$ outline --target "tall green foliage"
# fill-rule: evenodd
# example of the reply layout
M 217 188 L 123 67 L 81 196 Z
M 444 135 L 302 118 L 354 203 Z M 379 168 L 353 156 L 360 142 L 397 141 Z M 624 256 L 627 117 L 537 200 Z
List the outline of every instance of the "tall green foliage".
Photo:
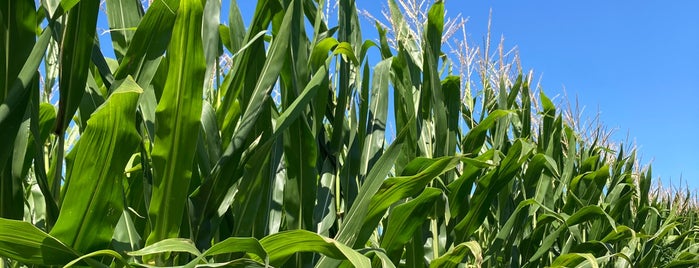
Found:
M 327 1 L 293 0 L 259 1 L 247 28 L 236 1 L 231 1 L 227 24 L 220 24 L 222 3 L 214 0 L 163 0 L 145 6 L 138 0 L 106 0 L 105 6 L 114 57 L 96 39 L 99 1 L 13 0 L 0 5 L 0 62 L 0 248 L 1 266 L 114 266 L 387 267 L 532 267 L 549 266 L 670 267 L 699 265 L 697 209 L 689 192 L 670 195 L 652 187 L 650 168 L 640 169 L 634 152 L 611 146 L 602 134 L 576 130 L 559 109 L 540 89 L 530 89 L 532 76 L 489 56 L 489 43 L 481 55 L 461 46 L 467 58 L 445 53 L 445 36 L 453 33 L 446 19 L 443 0 L 418 10 L 404 10 L 405 2 L 389 0 L 390 30 L 377 23 L 378 43 L 363 37 L 355 1 L 338 1 L 337 24 L 326 17 Z M 478 75 L 453 70 L 475 67 Z M 480 61 L 463 60 L 478 54 Z M 57 98 L 49 98 L 55 85 Z

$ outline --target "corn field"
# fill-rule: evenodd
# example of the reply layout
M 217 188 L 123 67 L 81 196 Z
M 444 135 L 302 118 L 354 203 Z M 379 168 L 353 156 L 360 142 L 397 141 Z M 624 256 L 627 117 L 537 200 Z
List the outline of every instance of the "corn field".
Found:
M 385 24 L 377 21 L 375 29 L 360 29 L 360 14 L 354 0 L 329 3 L 324 0 L 259 0 L 255 10 L 241 11 L 234 0 L 221 24 L 221 0 L 157 0 L 147 4 L 137 0 L 6 0 L 0 6 L 0 267 L 90 266 L 99 267 L 568 267 L 691 267 L 699 265 L 699 211 L 693 194 L 683 190 L 667 192 L 653 183 L 651 168 L 642 166 L 631 147 L 613 144 L 600 128 L 582 128 L 579 119 L 544 94 L 503 48 L 475 47 L 452 38 L 462 24 L 445 18 L 444 2 L 439 0 L 415 11 L 403 1 L 388 0 Z M 111 45 L 99 44 L 98 13 L 106 12 Z M 242 12 L 255 12 L 248 26 L 243 23 Z M 329 21 L 326 8 L 337 8 L 337 18 Z M 367 39 L 365 32 L 378 32 L 378 40 Z

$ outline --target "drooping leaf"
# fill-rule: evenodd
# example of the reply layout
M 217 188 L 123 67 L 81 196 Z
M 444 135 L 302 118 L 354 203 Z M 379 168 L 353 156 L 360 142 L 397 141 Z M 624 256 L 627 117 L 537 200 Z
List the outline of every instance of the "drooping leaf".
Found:
M 73 149 L 75 157 L 66 172 L 67 183 L 59 217 L 50 234 L 79 252 L 86 253 L 108 247 L 112 238 L 114 229 L 123 210 L 123 196 L 122 181 L 127 162 L 136 149 L 140 138 L 135 127 L 135 116 L 138 97 L 142 90 L 130 77 L 124 82 L 92 116 L 88 122 L 85 131 Z
M 316 252 L 335 259 L 347 259 L 356 267 L 371 267 L 369 259 L 346 245 L 333 239 L 321 236 L 311 232 L 303 230 L 294 230 L 273 234 L 260 240 L 260 244 L 268 253 L 270 264 L 274 266 L 279 266 L 285 263 L 287 259 L 295 253 L 302 252 Z
M 27 264 L 46 265 L 62 265 L 79 256 L 80 254 L 64 244 L 57 239 L 43 232 L 29 223 L 21 221 L 0 218 L 0 229 L 3 230 L 0 234 L 0 256 L 13 259 Z
M 459 233 L 459 238 L 455 241 L 464 241 L 476 231 L 481 226 L 487 215 L 493 200 L 496 198 L 502 187 L 507 187 L 508 183 L 513 180 L 519 169 L 521 169 L 522 165 L 529 157 L 533 149 L 532 145 L 525 141 L 517 140 L 509 150 L 507 155 L 498 168 L 491 171 L 479 179 L 477 187 L 470 201 L 471 207 L 464 219 L 455 226 L 455 230 Z
M 483 121 L 479 122 L 477 126 L 473 128 L 469 131 L 461 142 L 462 148 L 462 153 L 470 153 L 477 154 L 480 150 L 484 143 L 486 138 L 487 132 L 499 119 L 509 115 L 512 112 L 503 110 L 497 110 L 490 113 Z
M 469 241 L 458 245 L 454 248 L 444 255 L 434 260 L 430 263 L 430 267 L 458 267 L 459 264 L 463 263 L 463 261 L 468 255 L 474 256 L 476 266 L 480 266 L 483 259 L 482 254 L 482 250 L 479 244 L 475 241 Z
M 386 210 L 393 204 L 401 199 L 416 195 L 421 191 L 434 179 L 440 175 L 455 168 L 460 160 L 461 156 L 447 156 L 435 159 L 417 158 L 413 162 L 422 162 L 417 165 L 424 167 L 419 173 L 411 176 L 398 177 L 390 178 L 384 181 L 381 187 L 371 199 L 364 223 L 354 245 L 357 246 L 364 244 Z
M 197 257 L 201 256 L 201 252 L 196 248 L 191 240 L 180 238 L 167 238 L 149 245 L 142 249 L 128 253 L 128 255 L 133 256 L 146 256 L 154 254 L 163 253 L 180 252 L 184 252 L 189 253 Z
M 173 27 L 180 4 L 180 0 L 163 0 L 161 1 L 153 1 L 144 15 L 134 33 L 128 48 L 123 58 L 119 63 L 119 67 L 114 74 L 114 80 L 121 80 L 130 74 L 145 90 L 153 78 L 160 63 L 163 54 L 167 48 L 173 32 Z
M 388 223 L 385 227 L 383 236 L 381 242 L 381 247 L 386 250 L 387 254 L 394 263 L 398 263 L 402 254 L 404 245 L 412 239 L 414 231 L 423 224 L 435 203 L 436 199 L 441 196 L 441 191 L 437 189 L 428 187 L 416 198 L 405 203 L 397 206 L 392 210 L 388 217 Z
M 551 267 L 576 267 L 584 261 L 588 261 L 591 267 L 595 268 L 599 267 L 594 255 L 587 253 L 569 253 L 556 257 L 551 265 Z

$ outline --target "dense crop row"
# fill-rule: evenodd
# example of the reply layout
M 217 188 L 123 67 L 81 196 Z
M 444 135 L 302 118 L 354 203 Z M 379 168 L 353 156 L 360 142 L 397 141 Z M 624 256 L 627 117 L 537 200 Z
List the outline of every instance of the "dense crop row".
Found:
M 609 145 L 603 133 L 576 128 L 543 92 L 531 88 L 532 77 L 503 62 L 502 46 L 499 59 L 489 59 L 488 43 L 483 54 L 461 42 L 453 53 L 442 50 L 455 23 L 445 23 L 443 1 L 437 1 L 420 13 L 403 13 L 399 4 L 389 0 L 390 30 L 378 24 L 379 42 L 363 38 L 354 0 L 339 1 L 337 23 L 327 21 L 324 0 L 259 0 L 251 22 L 246 28 L 235 0 L 231 1 L 227 25 L 220 24 L 221 2 L 212 0 L 158 0 L 145 7 L 139 0 L 104 0 L 115 58 L 109 58 L 96 37 L 100 1 L 58 0 L 10 0 L 0 5 L 0 77 L 0 267 L 73 265 L 108 266 L 159 266 L 332 267 L 353 265 L 359 267 L 526 267 L 596 265 L 608 267 L 677 267 L 699 265 L 697 210 L 690 194 L 665 195 L 652 189 L 650 168 L 641 169 L 633 152 Z

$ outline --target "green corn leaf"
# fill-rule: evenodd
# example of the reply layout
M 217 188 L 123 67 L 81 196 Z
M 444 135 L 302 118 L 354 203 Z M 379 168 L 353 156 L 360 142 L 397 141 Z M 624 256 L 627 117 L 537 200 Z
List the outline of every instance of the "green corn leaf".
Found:
M 149 245 L 166 238 L 178 237 L 189 189 L 196 146 L 196 141 L 199 134 L 205 66 L 201 36 L 203 7 L 201 1 L 189 0 L 180 2 L 173 32 L 173 38 L 168 49 L 168 73 L 163 94 L 156 109 L 156 135 L 152 154 L 153 170 L 153 189 L 149 211 L 149 215 L 153 225 L 153 230 L 148 237 L 146 244 Z
M 372 197 L 377 193 L 390 170 L 402 147 L 408 131 L 405 127 L 398 135 L 394 141 L 379 159 L 369 173 L 364 183 L 359 190 L 355 202 L 347 214 L 346 219 L 335 238 L 338 242 L 350 245 L 354 245 L 361 229 L 365 221 L 366 217 Z M 337 263 L 322 257 L 315 267 L 326 267 Z M 407 123 L 411 124 L 414 123 L 414 118 Z
M 540 244 L 535 253 L 529 258 L 529 262 L 534 262 L 541 258 L 544 254 L 548 253 L 549 249 L 551 248 L 558 238 L 565 230 L 566 226 L 562 225 L 552 231 L 549 231 L 547 235 L 539 242 L 535 242 L 535 244 Z M 544 227 L 538 227 L 542 229 Z
M 107 18 L 110 29 L 110 33 L 115 54 L 118 60 L 121 60 L 127 53 L 129 47 L 134 37 L 137 27 L 144 14 L 143 6 L 139 0 L 108 0 L 106 3 Z
M 285 183 L 283 208 L 285 217 L 285 228 L 289 230 L 302 229 L 314 231 L 317 225 L 313 222 L 313 209 L 315 205 L 318 180 L 318 171 L 316 167 L 318 156 L 318 148 L 306 113 L 302 113 L 289 127 L 283 136 L 284 144 L 284 158 L 286 165 L 287 179 Z M 291 22 L 291 31 L 298 34 L 290 35 L 290 54 L 285 60 L 285 67 L 281 72 L 281 81 L 282 107 L 287 108 L 297 96 L 299 90 L 305 88 L 309 78 L 307 62 L 309 51 L 309 42 L 306 35 L 303 17 L 302 2 L 294 1 L 292 6 L 288 7 L 294 10 Z
M 278 163 L 281 158 L 281 142 L 277 141 L 289 126 L 299 117 L 321 87 L 327 75 L 327 67 L 323 67 L 313 76 L 306 88 L 282 114 L 277 117 L 275 131 L 265 144 L 259 145 L 248 161 L 245 174 L 237 188 L 239 192 L 232 202 L 233 212 L 241 218 L 233 233 L 238 236 L 253 234 L 256 237 L 261 237 L 269 232 L 264 224 L 268 219 L 266 213 L 257 213 L 261 207 L 272 208 L 266 191 L 271 191 L 270 177 L 277 172 L 276 165 L 259 164 L 265 161 L 270 156 L 274 157 L 272 163 Z M 227 209 L 230 201 L 219 204 L 219 208 Z M 263 219 L 262 223 L 258 222 Z M 268 168 L 272 170 L 264 170 Z
M 69 183 L 66 187 L 59 217 L 50 234 L 81 253 L 107 248 L 111 241 L 114 230 L 123 209 L 123 195 L 122 184 L 123 172 L 130 157 L 137 147 L 140 138 L 135 128 L 135 116 L 138 97 L 142 90 L 130 77 L 124 82 L 92 116 L 88 123 L 85 131 L 73 149 L 75 157 L 70 168 L 67 169 L 66 178 Z
M 2 45 L 0 45 L 0 64 L 1 62 L 0 73 L 0 103 L 3 103 L 10 93 L 11 87 L 19 75 L 23 65 L 19 63 L 27 62 L 34 46 L 36 37 L 35 31 L 36 27 L 36 14 L 35 2 L 30 0 L 22 0 L 18 1 L 9 1 L 0 7 L 0 14 L 3 14 L 3 30 L 4 34 L 0 38 Z
M 584 261 L 587 261 L 590 265 L 590 267 L 597 268 L 599 266 L 594 255 L 587 253 L 569 253 L 558 256 L 555 259 L 551 265 L 551 267 L 576 267 Z
M 699 254 L 692 252 L 682 252 L 673 260 L 668 263 L 664 266 L 662 266 L 668 268 L 675 267 L 693 267 L 699 264 Z
M 110 58 L 106 58 L 100 49 L 99 40 L 97 37 L 94 38 L 92 47 L 91 62 L 92 64 L 90 68 L 91 72 L 95 74 L 94 76 L 88 74 L 88 77 L 92 77 L 95 81 L 88 80 L 88 86 L 96 88 L 100 87 L 99 90 L 95 90 L 95 92 L 98 92 L 100 96 L 106 95 L 108 90 L 102 90 L 101 86 L 107 89 L 112 88 L 112 84 L 115 82 L 113 74 L 116 70 L 118 66 L 114 60 Z
M 388 223 L 385 227 L 383 236 L 381 242 L 381 246 L 394 263 L 398 263 L 405 244 L 413 238 L 413 234 L 417 228 L 421 227 L 437 200 L 441 195 L 441 191 L 437 189 L 428 187 L 424 189 L 422 193 L 414 199 L 395 207 L 388 216 Z
M 100 250 L 83 255 L 73 260 L 65 265 L 64 267 L 72 267 L 82 261 L 85 261 L 93 267 L 106 267 L 106 265 L 98 265 L 101 264 L 89 258 L 101 257 L 106 258 L 113 258 L 117 263 L 123 267 L 129 267 L 128 262 L 123 258 L 121 254 L 112 250 Z
M 235 197 L 231 206 L 233 214 L 238 218 L 233 229 L 233 236 L 249 236 L 261 238 L 269 234 L 268 227 L 266 223 L 269 216 L 268 213 L 272 208 L 271 199 L 274 182 L 274 176 L 281 161 L 283 149 L 281 140 L 270 142 L 257 146 L 245 165 L 245 171 L 237 188 L 238 192 Z
M 492 162 L 495 152 L 495 150 L 491 149 L 472 159 L 468 158 L 464 158 L 466 161 L 462 173 L 458 179 L 448 184 L 446 188 L 450 189 L 448 194 L 450 210 L 453 218 L 460 219 L 464 217 L 468 211 L 473 187 L 477 179 L 482 178 L 483 173 L 488 170 L 487 168 L 495 166 Z
M 355 55 L 351 44 L 347 42 L 339 42 L 333 51 L 334 56 L 335 55 L 342 55 L 348 58 L 350 62 L 356 65 L 359 65 L 359 61 Z
M 132 38 L 127 50 L 119 64 L 119 66 L 114 75 L 114 80 L 121 80 L 130 74 L 146 90 L 159 66 L 163 54 L 167 48 L 173 33 L 173 27 L 176 17 L 176 13 L 180 4 L 180 0 L 162 0 L 160 1 L 153 1 L 148 10 L 140 21 Z M 107 11 L 113 14 L 118 11 Z
M 530 96 L 529 81 L 528 77 L 524 79 L 521 92 L 521 98 L 522 102 L 521 104 L 522 110 L 519 112 L 520 116 L 520 120 L 522 125 L 521 130 L 521 137 L 531 137 L 531 133 L 532 115 L 531 110 L 532 104 L 531 106 L 532 97 Z M 521 77 L 521 73 L 518 78 L 519 80 Z
M 353 66 L 347 61 L 341 61 L 339 64 L 339 78 L 337 102 L 334 113 L 336 115 L 332 121 L 332 128 L 333 130 L 330 142 L 330 153 L 334 155 L 338 155 L 342 149 L 347 124 L 345 116 L 338 116 L 346 114 L 348 103 L 350 98 L 353 94 L 354 87 L 351 86 L 351 81 L 350 73 Z M 356 49 L 362 49 L 358 46 L 361 42 L 361 33 L 358 26 L 352 25 L 357 22 L 357 9 L 354 0 L 341 1 L 338 9 L 339 29 L 338 38 L 339 42 L 347 42 L 352 47 Z
M 309 63 L 312 69 L 317 69 L 321 67 L 324 63 L 327 58 L 328 52 L 335 48 L 339 43 L 335 38 L 329 37 L 320 41 L 314 46 L 310 56 Z
M 351 208 L 357 196 L 358 189 L 366 175 L 361 173 L 364 168 L 362 165 L 362 151 L 367 141 L 367 127 L 370 125 L 369 120 L 370 77 L 371 79 L 369 63 L 365 61 L 362 71 L 361 85 L 359 95 L 355 103 L 358 102 L 358 110 L 356 105 L 350 106 L 349 126 L 349 149 L 347 153 L 338 179 L 341 193 L 340 196 L 336 201 L 339 205 L 335 210 L 345 211 Z M 376 161 L 367 157 L 363 157 L 368 161 Z M 344 209 L 341 208 L 343 201 L 345 205 Z M 374 137 L 384 139 L 384 136 L 378 137 Z M 359 112 L 359 118 L 357 118 L 357 112 Z
M 425 36 L 423 44 L 423 82 L 420 94 L 419 110 L 423 120 L 429 120 L 433 122 L 432 130 L 434 137 L 426 137 L 425 140 L 432 144 L 432 150 L 427 154 L 436 157 L 447 155 L 446 145 L 449 141 L 449 132 L 445 105 L 444 94 L 440 84 L 440 79 L 438 71 L 439 59 L 441 52 L 441 41 L 444 24 L 444 3 L 441 1 L 436 1 L 430 8 L 427 15 L 427 20 Z M 434 113 L 432 115 L 432 109 L 434 109 Z M 429 141 L 434 138 L 434 142 Z
M 17 75 L 16 79 L 12 77 L 13 84 L 6 93 L 7 95 L 0 104 L 0 129 L 4 129 L 0 133 L 0 139 L 7 141 L 14 141 L 17 135 L 31 96 L 31 90 L 38 81 L 35 77 L 38 68 L 45 53 L 51 37 L 51 30 L 47 28 L 41 35 L 39 39 L 33 47 L 29 56 Z M 0 216 L 19 219 L 23 216 L 22 208 L 11 204 L 17 204 L 22 197 L 22 191 L 21 182 L 11 178 L 11 168 L 9 160 L 12 155 L 14 142 L 0 142 Z
M 430 267 L 458 267 L 462 263 L 464 258 L 470 255 L 474 256 L 476 266 L 480 266 L 482 261 L 483 261 L 482 250 L 479 244 L 475 241 L 468 241 L 470 242 L 465 242 L 458 245 L 444 255 L 434 260 L 430 263 Z
M 490 205 L 497 196 L 502 187 L 507 187 L 507 185 L 514 177 L 522 165 L 532 152 L 533 148 L 529 143 L 518 139 L 509 150 L 507 155 L 498 168 L 488 173 L 480 179 L 471 199 L 471 207 L 464 219 L 455 226 L 455 230 L 459 233 L 459 241 L 463 241 L 479 228 L 485 219 L 490 208 Z
M 266 104 L 269 99 L 272 87 L 277 80 L 283 64 L 279 64 L 283 59 L 287 52 L 289 45 L 290 32 L 288 28 L 293 14 L 293 9 L 288 9 L 281 24 L 284 28 L 279 31 L 271 45 L 269 53 L 255 86 L 250 99 L 252 105 L 248 105 L 235 129 L 234 133 L 221 158 L 213 169 L 212 174 L 192 195 L 194 204 L 202 216 L 198 219 L 215 219 L 229 188 L 237 181 L 242 170 L 239 165 L 244 149 L 248 147 L 252 141 L 250 139 L 255 127 L 255 123 L 265 108 L 269 108 Z M 226 135 L 226 129 L 222 129 L 222 135 Z M 246 50 L 244 54 L 249 54 L 252 50 Z
M 267 148 L 275 140 L 282 135 L 285 131 L 303 112 L 305 108 L 311 101 L 320 88 L 322 88 L 327 75 L 327 60 L 326 65 L 320 68 L 312 78 L 300 95 L 291 103 L 277 119 L 275 130 L 271 138 L 257 150 L 249 162 L 258 164 L 249 165 L 250 170 L 245 174 L 257 174 L 261 172 L 268 172 L 266 176 L 276 173 L 276 170 L 263 170 L 264 165 L 259 165 L 260 162 L 267 158 Z M 241 235 L 249 232 L 239 230 L 251 229 L 253 217 L 242 216 L 247 213 L 258 214 L 254 212 L 259 209 L 260 202 L 263 202 L 266 196 L 259 194 L 249 195 L 246 193 L 258 193 L 262 189 L 267 189 L 268 180 L 262 179 L 257 179 L 256 175 L 248 178 L 246 176 L 238 187 L 240 192 L 235 201 L 234 208 L 236 215 L 240 215 L 242 221 L 236 228 L 235 234 Z M 277 148 L 272 151 L 274 156 L 278 158 L 281 151 Z M 268 167 L 276 169 L 275 164 Z M 257 160 L 253 159 L 261 158 Z
M 38 111 L 34 108 L 35 103 L 39 103 L 39 92 L 34 91 L 32 99 L 32 106 L 30 128 L 31 134 L 30 139 L 34 142 L 29 144 L 28 150 L 32 150 L 28 154 L 27 161 L 34 160 L 34 174 L 41 193 L 43 197 L 46 210 L 46 230 L 50 230 L 54 225 L 59 213 L 58 205 L 51 192 L 45 166 L 46 161 L 43 156 L 44 150 L 44 146 L 54 126 L 56 118 L 56 114 L 55 107 L 48 103 L 40 103 Z
M 61 16 L 54 16 L 55 12 L 60 4 L 61 0 L 41 0 L 41 9 L 45 11 L 47 14 L 45 15 L 47 19 L 58 17 Z
M 26 264 L 47 265 L 62 265 L 79 256 L 80 254 L 64 244 L 57 239 L 43 232 L 34 226 L 27 222 L 13 220 L 0 218 L 0 229 L 3 230 L 0 234 L 0 256 L 16 260 Z
M 538 143 L 539 145 L 540 151 L 546 151 L 542 148 L 546 148 L 552 142 L 557 141 L 554 139 L 554 122 L 556 118 L 556 109 L 554 105 L 550 99 L 541 90 L 540 95 L 541 103 L 543 111 L 542 117 L 543 123 L 539 136 L 542 140 Z
M 223 24 L 219 24 L 218 29 L 219 39 L 224 48 L 228 50 L 228 51 L 232 51 L 233 49 L 232 48 L 231 39 L 229 31 L 229 27 Z
M 392 56 L 393 56 L 389 46 L 388 41 L 386 37 L 387 29 L 383 28 L 382 25 L 377 22 L 376 27 L 379 33 L 379 41 L 380 45 L 379 48 L 381 52 L 382 59 L 386 59 Z M 364 53 L 361 55 L 365 55 Z M 376 44 L 373 45 L 376 46 Z M 364 58 L 364 56 L 361 57 Z
M 325 66 L 320 68 L 313 76 L 300 95 L 282 112 L 277 119 L 277 124 L 275 127 L 275 137 L 281 134 L 282 131 L 289 127 L 292 122 L 301 115 L 305 107 L 310 104 L 319 91 L 323 89 L 327 82 L 328 66 L 330 58 L 327 58 Z
M 189 253 L 197 257 L 201 256 L 201 252 L 195 247 L 191 240 L 180 238 L 167 238 L 149 245 L 142 249 L 128 253 L 128 255 L 133 256 L 146 256 L 160 253 L 181 252 Z
M 435 178 L 448 171 L 453 170 L 460 161 L 461 156 L 454 156 L 450 157 L 444 157 L 433 159 L 417 158 L 410 163 L 406 169 L 409 170 L 411 165 L 425 167 L 413 176 L 396 177 L 385 180 L 378 191 L 371 199 L 364 223 L 355 243 L 357 247 L 365 243 L 385 212 L 390 206 L 401 199 L 416 195 L 422 190 Z
M 323 164 L 317 192 L 317 201 L 314 212 L 314 221 L 318 222 L 317 233 L 325 236 L 329 236 L 329 232 L 338 217 L 337 216 L 337 209 L 334 202 L 335 201 L 333 192 L 331 189 L 335 188 L 336 177 L 331 163 L 329 159 L 326 159 Z
M 403 130 L 376 163 L 367 176 L 364 183 L 359 190 L 355 203 L 349 211 L 347 216 L 347 220 L 340 229 L 336 237 L 337 240 L 344 243 L 355 245 L 362 226 L 365 220 L 373 197 L 379 190 L 383 184 L 384 179 L 390 170 L 392 164 L 398 156 L 404 138 L 407 134 L 407 130 Z
M 123 252 L 134 251 L 140 249 L 142 244 L 142 238 L 138 231 L 141 230 L 137 228 L 134 222 L 134 218 L 132 214 L 128 208 L 123 211 L 119 220 L 117 224 L 114 229 L 114 234 L 112 238 L 112 245 L 113 249 L 119 252 Z M 128 193 L 125 199 L 129 199 Z
M 201 118 L 201 130 L 198 141 L 197 150 L 197 159 L 200 175 L 204 177 L 209 176 L 211 170 L 221 155 L 221 146 L 220 142 L 221 140 L 216 119 L 216 114 L 214 109 L 208 102 L 204 102 Z
M 274 41 L 270 46 L 269 52 L 265 50 L 265 40 L 259 37 L 268 31 L 272 17 L 278 14 L 285 14 L 278 1 L 258 1 L 256 9 L 244 40 L 245 45 L 237 51 L 232 51 L 236 59 L 227 77 L 229 83 L 224 83 L 219 90 L 219 97 L 221 101 L 217 108 L 217 117 L 224 146 L 228 146 L 233 140 L 233 134 L 238 135 L 237 139 L 245 138 L 235 143 L 250 142 L 260 134 L 254 132 L 253 126 L 245 126 L 251 129 L 238 134 L 241 119 L 241 111 L 245 112 L 249 104 L 253 103 L 248 110 L 255 111 L 255 117 L 259 116 L 259 107 L 263 106 L 261 95 L 273 85 L 279 73 L 276 69 L 281 69 L 284 55 L 287 51 L 289 43 L 289 28 L 279 29 Z M 290 27 L 290 19 L 281 24 L 284 27 Z M 274 65 L 269 65 L 270 59 L 274 55 Z M 232 24 L 229 26 L 243 27 L 243 25 Z M 262 87 L 257 85 L 264 80 Z M 290 9 L 286 13 L 292 13 Z M 248 116 L 253 115 L 249 112 Z
M 511 111 L 503 110 L 497 110 L 492 112 L 482 121 L 475 127 L 470 130 L 462 141 L 461 143 L 462 147 L 462 153 L 468 153 L 477 154 L 481 149 L 485 141 L 488 130 L 500 119 L 511 114 Z
M 408 128 L 408 134 L 406 144 L 403 148 L 398 159 L 396 160 L 395 167 L 396 174 L 402 174 L 404 168 L 417 154 L 417 124 L 407 125 L 408 120 L 416 116 L 415 106 L 413 98 L 414 85 L 410 69 L 410 65 L 414 65 L 409 60 L 409 56 L 401 46 L 398 55 L 393 59 L 392 66 L 392 73 L 393 71 L 392 81 L 394 85 L 394 109 L 396 129 Z
M 438 116 L 445 117 L 442 120 L 446 122 L 446 129 L 442 130 L 437 129 L 438 133 L 437 136 L 446 137 L 442 150 L 445 155 L 450 156 L 455 155 L 458 142 L 457 141 L 457 134 L 459 134 L 459 123 L 461 100 L 460 96 L 461 92 L 460 86 L 461 82 L 460 78 L 457 76 L 449 76 L 441 81 L 441 91 L 443 91 L 444 113 L 437 112 Z
M 196 265 L 196 267 L 209 267 L 213 268 L 222 267 L 233 267 L 256 268 L 267 268 L 270 266 L 250 259 L 240 258 L 242 259 L 237 259 L 232 261 L 216 263 L 200 264 Z
M 68 12 L 80 2 L 80 0 L 57 0 L 53 1 L 46 1 L 52 3 L 48 6 L 50 6 L 53 8 L 49 9 L 51 15 L 49 16 L 53 19 L 55 19 L 59 17 L 64 15 L 67 11 Z
M 567 157 L 562 164 L 561 175 L 560 180 L 565 184 L 569 184 L 574 176 L 574 171 L 576 163 L 575 157 Z M 564 129 L 565 135 L 565 140 L 570 144 L 575 144 L 578 142 L 575 134 L 571 128 L 567 127 Z M 549 199 L 547 204 L 551 204 L 555 200 L 561 198 L 563 191 L 563 187 L 559 187 L 559 188 L 555 190 L 553 194 L 553 197 L 550 201 Z M 567 146 L 566 154 L 572 156 L 578 153 L 576 146 Z
M 308 19 L 309 22 L 313 23 L 313 30 L 314 28 L 313 36 L 314 38 L 313 43 L 315 44 L 317 40 L 323 39 L 325 37 L 322 35 L 332 36 L 333 34 L 328 32 L 328 27 L 323 19 L 324 15 L 324 11 L 322 7 L 324 7 L 326 3 L 326 0 L 319 0 L 316 5 L 314 2 L 304 1 L 303 6 L 305 15 Z
M 301 229 L 314 230 L 315 228 L 312 218 L 315 203 L 318 175 L 315 167 L 318 155 L 317 148 L 310 127 L 300 117 L 297 122 L 291 125 L 284 136 L 284 153 L 287 169 L 287 180 L 284 190 L 284 206 L 286 218 L 287 228 L 292 229 Z
M 273 234 L 260 240 L 262 247 L 268 252 L 270 264 L 274 266 L 279 266 L 283 264 L 294 254 L 300 252 L 316 252 L 335 259 L 347 259 L 356 267 L 372 267 L 369 259 L 346 245 L 333 239 L 321 236 L 311 232 L 303 230 L 294 230 Z
M 534 156 L 528 165 L 527 170 L 524 174 L 524 183 L 525 189 L 528 198 L 533 197 L 540 203 L 547 205 L 552 205 L 553 199 L 553 192 L 551 189 L 553 185 L 552 175 L 558 175 L 557 164 L 554 159 L 547 155 L 539 153 Z
M 59 136 L 63 134 L 77 110 L 85 91 L 88 72 L 96 29 L 97 20 L 99 9 L 99 1 L 81 1 L 75 5 L 75 7 L 69 11 L 68 15 L 67 22 L 61 42 L 61 60 L 59 80 L 59 101 L 55 131 Z
M 583 208 L 577 211 L 566 220 L 566 225 L 573 226 L 585 222 L 589 221 L 593 219 L 593 217 L 602 217 L 607 219 L 607 223 L 614 229 L 616 228 L 615 220 L 600 207 L 596 205 L 591 205 Z
M 375 268 L 377 264 L 377 257 L 381 265 L 378 267 L 390 268 L 394 268 L 396 267 L 391 260 L 385 253 L 382 249 L 377 249 L 367 248 L 362 250 L 357 250 L 362 253 L 366 256 L 370 257 L 373 255 L 375 256 L 373 260 L 372 264 Z
M 218 30 L 220 22 L 221 6 L 221 1 L 205 1 L 202 20 L 202 41 L 204 49 L 204 55 L 206 64 L 204 88 L 206 89 L 205 94 L 212 102 L 214 99 L 214 88 L 221 86 L 214 84 L 219 71 L 218 59 L 222 52 L 221 48 L 221 43 Z
M 521 201 L 505 223 L 502 226 L 499 231 L 493 244 L 495 248 L 502 248 L 503 241 L 507 240 L 510 235 L 518 232 L 512 230 L 516 230 L 522 226 L 516 226 L 517 223 L 522 223 L 527 224 L 526 218 L 520 214 L 524 208 L 528 207 L 541 206 L 536 200 L 532 199 L 526 199 L 528 200 Z M 505 245 L 508 247 L 511 245 Z
M 231 237 L 214 245 L 203 253 L 200 252 L 189 239 L 174 238 L 166 239 L 149 246 L 141 250 L 130 252 L 129 256 L 144 256 L 161 253 L 181 252 L 188 253 L 196 257 L 191 261 L 182 267 L 186 268 L 203 267 L 219 267 L 220 265 L 237 267 L 230 262 L 224 263 L 207 263 L 207 257 L 223 254 L 238 253 L 254 253 L 253 260 L 239 259 L 235 261 L 250 261 L 254 264 L 264 263 L 268 263 L 267 253 L 258 240 L 254 238 L 245 238 Z
M 259 260 L 268 263 L 268 254 L 265 249 L 262 245 L 258 240 L 254 238 L 244 237 L 232 237 L 217 243 L 207 250 L 201 255 L 202 258 L 222 254 L 234 253 L 239 252 L 251 253 L 255 255 L 260 258 Z
M 243 47 L 243 43 L 245 36 L 245 26 L 242 17 L 241 12 L 238 7 L 237 0 L 230 0 L 230 6 L 228 22 L 229 22 L 229 35 L 228 33 L 229 40 L 226 41 L 230 44 L 230 50 L 232 53 L 236 53 Z
M 92 71 L 89 71 L 87 80 L 87 84 L 84 95 L 78 107 L 79 110 L 75 119 L 75 122 L 78 126 L 81 132 L 85 129 L 86 123 L 89 119 L 91 114 L 105 101 L 105 98 L 100 91 L 100 87 L 98 86 Z
M 393 28 L 393 32 L 395 33 L 396 39 L 400 44 L 400 45 L 407 53 L 415 64 L 421 68 L 423 67 L 423 58 L 420 54 L 420 49 L 415 41 L 417 37 L 414 32 L 410 29 L 405 19 L 403 14 L 397 4 L 395 0 L 389 0 L 388 2 Z
M 378 63 L 374 70 L 374 78 L 371 90 L 371 95 L 369 101 L 369 115 L 366 129 L 367 133 L 363 143 L 364 147 L 361 154 L 360 171 L 361 176 L 366 176 L 371 169 L 377 159 L 380 157 L 384 147 L 386 123 L 388 111 L 388 93 L 389 89 L 390 69 L 392 62 L 392 57 Z
M 615 229 L 604 237 L 601 241 L 606 243 L 607 242 L 611 242 L 623 239 L 631 239 L 636 238 L 637 235 L 635 231 L 629 227 L 622 225 L 618 225 Z
M 406 267 L 424 267 L 428 264 L 425 257 L 425 250 L 423 242 L 424 240 L 424 233 L 422 228 L 418 228 L 413 234 L 413 238 L 406 247 L 405 256 L 406 254 Z
M 562 225 L 548 235 L 542 240 L 541 245 L 528 261 L 533 262 L 549 252 L 549 249 L 554 245 L 560 234 L 564 232 L 566 229 L 584 222 L 588 222 L 600 218 L 607 219 L 607 222 L 612 229 L 616 229 L 616 224 L 612 218 L 602 209 L 598 206 L 594 205 L 589 205 L 577 211 L 572 215 L 565 219 L 565 224 Z

